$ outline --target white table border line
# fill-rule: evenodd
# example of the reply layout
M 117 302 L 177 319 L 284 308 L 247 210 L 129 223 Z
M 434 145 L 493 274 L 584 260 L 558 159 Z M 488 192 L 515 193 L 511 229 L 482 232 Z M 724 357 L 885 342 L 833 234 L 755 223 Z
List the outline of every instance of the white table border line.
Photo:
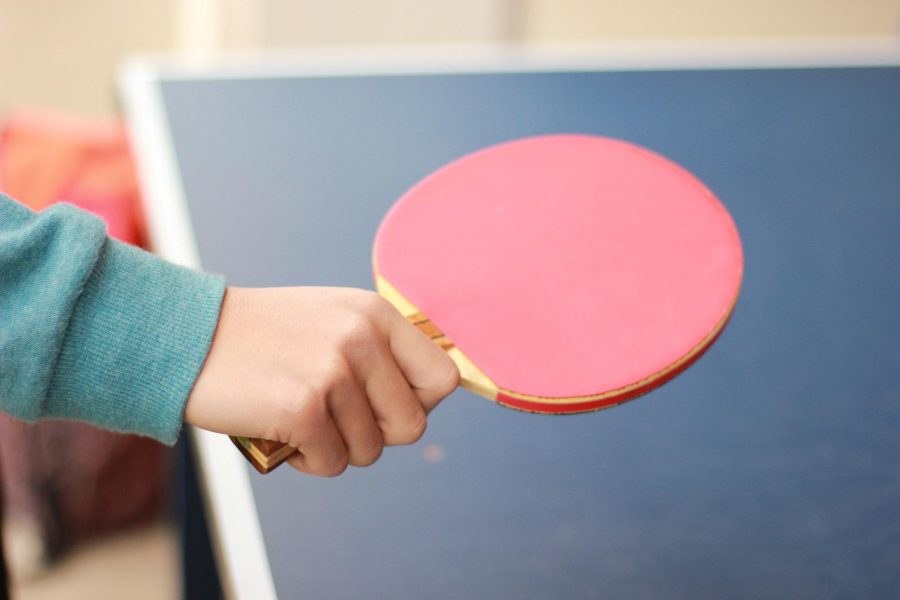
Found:
M 223 590 L 228 598 L 273 600 L 277 597 L 258 517 L 247 465 L 226 436 L 187 426 L 196 449 L 195 453 L 212 540 Z M 132 148 L 136 156 L 151 246 L 160 256 L 172 262 L 197 270 L 201 267 L 195 238 L 167 123 L 167 118 L 156 71 L 147 64 L 126 69 L 119 80 L 126 111 Z
M 215 57 L 159 55 L 132 58 L 133 64 L 150 64 L 159 75 L 170 81 L 193 80 L 363 76 L 371 75 L 476 74 L 508 72 L 519 73 L 550 71 L 610 71 L 822 68 L 900 66 L 900 36 L 829 38 L 661 40 L 578 43 L 419 45 L 358 47 L 313 47 L 305 49 L 283 49 L 269 52 L 233 51 Z

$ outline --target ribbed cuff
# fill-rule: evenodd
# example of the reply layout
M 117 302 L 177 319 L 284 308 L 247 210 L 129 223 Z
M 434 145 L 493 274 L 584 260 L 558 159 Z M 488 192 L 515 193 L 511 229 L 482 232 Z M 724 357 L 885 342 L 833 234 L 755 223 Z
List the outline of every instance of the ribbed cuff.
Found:
M 221 277 L 204 274 L 173 265 L 138 249 L 113 240 L 107 240 L 94 269 L 81 294 L 70 321 L 47 396 L 44 415 L 86 421 L 111 429 L 146 435 L 172 445 L 179 435 L 185 403 L 206 357 L 218 319 L 224 292 L 224 282 Z

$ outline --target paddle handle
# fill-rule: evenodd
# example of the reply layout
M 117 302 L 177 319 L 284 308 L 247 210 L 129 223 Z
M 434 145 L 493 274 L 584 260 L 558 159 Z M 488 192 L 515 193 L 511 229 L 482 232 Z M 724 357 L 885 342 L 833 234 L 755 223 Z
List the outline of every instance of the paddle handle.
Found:
M 293 455 L 298 450 L 282 443 L 264 439 L 241 436 L 230 436 L 231 440 L 244 456 L 257 471 L 263 474 L 269 473 Z M 454 345 L 423 313 L 417 312 L 406 316 L 407 320 L 414 325 L 430 339 L 444 350 L 450 350 Z

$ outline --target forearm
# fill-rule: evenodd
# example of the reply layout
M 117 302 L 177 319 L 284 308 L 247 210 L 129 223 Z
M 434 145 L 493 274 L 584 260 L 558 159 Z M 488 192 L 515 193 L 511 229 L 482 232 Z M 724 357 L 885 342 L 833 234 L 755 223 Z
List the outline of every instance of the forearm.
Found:
M 108 238 L 102 221 L 72 207 L 57 204 L 38 215 L 6 198 L 0 196 L 0 409 L 24 420 L 53 417 L 83 420 L 115 430 L 141 433 L 171 444 L 178 436 L 185 402 L 208 350 L 219 312 L 224 286 L 222 279 L 177 267 L 147 253 Z

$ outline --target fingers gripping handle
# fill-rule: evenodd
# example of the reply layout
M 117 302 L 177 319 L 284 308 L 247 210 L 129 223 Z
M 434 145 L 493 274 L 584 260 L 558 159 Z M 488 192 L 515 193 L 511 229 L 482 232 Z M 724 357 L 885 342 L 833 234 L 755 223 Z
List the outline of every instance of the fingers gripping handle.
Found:
M 255 469 L 263 474 L 269 473 L 293 455 L 298 450 L 283 443 L 257 438 L 241 436 L 230 436 L 230 439 Z M 415 326 L 441 348 L 447 351 L 454 347 L 452 343 L 429 319 L 419 312 L 406 316 L 407 320 Z

